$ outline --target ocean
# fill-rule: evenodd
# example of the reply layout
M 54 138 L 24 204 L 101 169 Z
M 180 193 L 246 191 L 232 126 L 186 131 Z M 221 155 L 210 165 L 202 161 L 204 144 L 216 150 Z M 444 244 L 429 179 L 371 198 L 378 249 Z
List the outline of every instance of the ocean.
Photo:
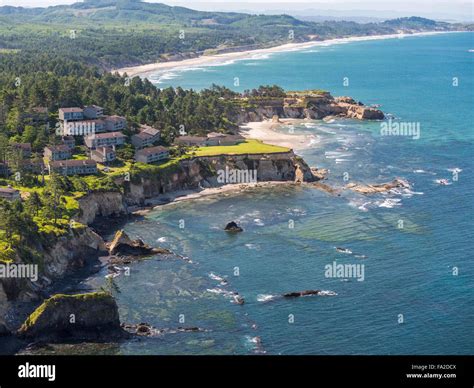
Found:
M 341 354 L 474 354 L 474 274 L 473 233 L 474 37 L 473 33 L 452 33 L 321 46 L 299 51 L 277 53 L 221 65 L 150 76 L 157 87 L 176 86 L 201 89 L 215 83 L 240 91 L 264 84 L 278 84 L 287 90 L 326 89 L 336 96 L 347 95 L 368 104 L 377 104 L 396 123 L 409 124 L 420 131 L 409 136 L 382 136 L 381 123 L 346 120 L 314 121 L 279 129 L 313 136 L 311 146 L 300 153 L 309 164 L 330 169 L 328 183 L 339 188 L 351 182 L 382 183 L 398 177 L 407 181 L 411 187 L 369 197 L 345 190 L 339 198 L 309 187 L 276 187 L 162 206 L 124 227 L 129 235 L 172 250 L 193 260 L 191 264 L 180 259 L 150 259 L 131 265 L 131 275 L 105 280 L 106 269 L 86 280 L 83 285 L 108 288 L 116 295 L 123 323 L 145 322 L 161 328 L 200 327 L 203 332 L 166 334 L 157 337 L 128 340 L 117 344 L 70 345 L 53 349 L 59 353 L 130 354 L 313 354 L 318 355 Z M 356 265 L 362 276 L 328 276 L 328 269 L 341 264 Z M 322 295 L 291 299 L 280 297 L 284 293 L 309 289 L 325 290 Z M 243 225 L 244 233 L 228 235 L 222 229 L 232 219 Z M 245 300 L 244 306 L 232 303 L 232 292 L 238 292 Z

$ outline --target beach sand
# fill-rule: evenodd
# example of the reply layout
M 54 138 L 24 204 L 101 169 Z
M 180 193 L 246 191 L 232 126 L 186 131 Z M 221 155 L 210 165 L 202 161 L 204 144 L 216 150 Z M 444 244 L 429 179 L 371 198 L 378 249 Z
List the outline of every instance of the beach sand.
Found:
M 341 44 L 358 41 L 362 41 L 386 39 L 401 38 L 412 36 L 420 36 L 446 33 L 448 32 L 424 32 L 409 34 L 394 34 L 354 37 L 297 43 L 289 43 L 278 46 L 262 49 L 235 52 L 213 55 L 205 55 L 193 58 L 177 61 L 160 62 L 137 66 L 127 67 L 111 71 L 116 72 L 122 75 L 126 73 L 129 77 L 138 76 L 145 77 L 153 73 L 169 71 L 171 70 L 223 64 L 239 60 L 250 59 L 257 56 L 267 55 L 273 53 L 301 50 L 317 46 L 325 46 L 335 44 Z
M 316 142 L 316 137 L 309 135 L 295 134 L 280 132 L 274 130 L 284 125 L 289 125 L 301 123 L 307 121 L 303 119 L 280 119 L 280 122 L 274 122 L 270 120 L 267 120 L 259 122 L 253 122 L 247 123 L 240 127 L 240 134 L 245 137 L 251 139 L 256 139 L 268 144 L 290 148 L 296 151 L 308 148 L 310 145 L 314 145 Z

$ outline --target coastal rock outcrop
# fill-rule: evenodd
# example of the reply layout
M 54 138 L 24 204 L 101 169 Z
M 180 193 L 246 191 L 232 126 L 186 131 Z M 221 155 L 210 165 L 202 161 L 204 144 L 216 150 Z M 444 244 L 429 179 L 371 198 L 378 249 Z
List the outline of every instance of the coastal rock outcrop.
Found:
M 96 219 L 98 217 L 110 217 L 119 216 L 127 214 L 127 208 L 122 193 L 110 191 L 111 192 L 94 192 L 86 195 L 78 200 L 80 209 L 78 218 L 78 222 L 88 225 L 92 224 Z
M 72 295 L 57 294 L 46 300 L 28 317 L 18 331 L 20 337 L 28 339 L 53 341 L 77 339 L 102 340 L 123 336 L 125 334 L 120 325 L 118 310 L 116 302 L 110 294 L 105 292 L 91 293 Z
M 169 192 L 198 189 L 205 187 L 216 187 L 222 185 L 217 180 L 216 171 L 237 170 L 256 171 L 257 182 L 272 181 L 309 182 L 318 181 L 319 176 L 315 175 L 303 159 L 297 156 L 291 151 L 278 153 L 260 154 L 226 155 L 203 157 L 196 157 L 183 160 L 169 171 L 163 171 L 158 174 L 135 177 L 127 186 L 124 194 L 126 202 L 132 205 L 143 205 L 150 199 L 166 198 Z M 225 182 L 229 183 L 246 183 L 244 182 Z
M 290 94 L 286 97 L 266 99 L 268 98 L 248 98 L 234 119 L 239 125 L 244 123 L 269 119 L 275 121 L 280 118 L 313 119 L 323 119 L 330 116 L 337 117 L 343 117 L 362 120 L 380 120 L 384 118 L 383 112 L 373 107 L 366 106 L 350 97 L 345 96 L 339 97 L 333 97 L 330 93 L 321 91 L 308 91 L 306 92 L 299 92 L 292 95 Z
M 135 256 L 148 256 L 156 254 L 166 254 L 171 253 L 167 249 L 157 248 L 152 247 L 145 243 L 140 239 L 133 240 L 122 230 L 116 232 L 113 240 L 109 246 L 109 253 L 112 255 Z
M 318 290 L 303 290 L 305 291 L 292 292 L 283 294 L 283 297 L 290 298 L 296 297 L 300 297 L 313 295 L 317 295 L 322 291 Z
M 372 194 L 386 192 L 392 189 L 397 188 L 411 188 L 408 182 L 402 179 L 397 178 L 390 182 L 378 184 L 364 184 L 350 183 L 346 185 L 346 189 L 349 189 L 356 192 L 363 194 Z
M 224 229 L 227 232 L 235 233 L 239 232 L 243 232 L 243 229 L 234 221 L 228 222 Z

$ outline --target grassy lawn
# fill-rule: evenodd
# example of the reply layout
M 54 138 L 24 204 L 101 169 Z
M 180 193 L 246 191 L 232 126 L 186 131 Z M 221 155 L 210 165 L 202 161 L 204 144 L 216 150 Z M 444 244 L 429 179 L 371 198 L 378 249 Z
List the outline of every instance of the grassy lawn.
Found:
M 224 154 L 228 155 L 251 154 L 261 154 L 272 153 L 287 152 L 291 149 L 285 147 L 277 146 L 266 144 L 258 140 L 249 139 L 242 143 L 236 145 L 228 146 L 213 146 L 201 147 L 194 151 L 196 156 L 215 156 Z

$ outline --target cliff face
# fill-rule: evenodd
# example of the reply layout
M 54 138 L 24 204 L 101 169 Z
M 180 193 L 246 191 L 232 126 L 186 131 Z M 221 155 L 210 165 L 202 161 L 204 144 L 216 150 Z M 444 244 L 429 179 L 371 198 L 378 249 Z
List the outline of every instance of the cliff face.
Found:
M 50 285 L 56 280 L 77 269 L 84 266 L 89 260 L 93 260 L 100 252 L 106 252 L 105 244 L 102 238 L 88 227 L 80 227 L 72 230 L 70 235 L 61 237 L 53 247 L 48 249 L 38 244 L 37 249 L 43 260 L 38 265 L 38 279 L 34 281 L 28 278 L 4 278 L 0 279 L 0 335 L 5 328 L 9 328 L 16 323 L 14 317 L 7 318 L 10 307 L 10 302 L 30 302 L 38 300 L 43 296 L 43 290 Z M 23 259 L 19 257 L 14 261 L 17 263 L 22 263 Z
M 123 215 L 127 213 L 127 208 L 123 196 L 120 192 L 96 192 L 87 195 L 79 199 L 80 213 L 79 212 L 78 222 L 86 225 L 90 225 L 95 221 L 96 217 L 106 217 Z
M 284 98 L 266 99 L 250 99 L 246 101 L 247 105 L 241 108 L 235 120 L 239 125 L 247 122 L 260 121 L 273 118 L 275 116 L 282 118 L 314 119 L 322 119 L 328 116 L 336 116 L 354 119 L 368 119 L 379 120 L 384 118 L 383 112 L 375 108 L 366 106 L 350 97 L 333 97 L 328 92 L 317 95 L 303 95 Z
M 50 249 L 38 245 L 37 249 L 42 258 L 38 280 L 34 282 L 27 279 L 0 279 L 0 335 L 7 329 L 12 329 L 12 320 L 7 319 L 10 302 L 15 301 L 29 302 L 38 300 L 44 297 L 44 289 L 58 279 L 74 270 L 82 267 L 90 260 L 94 260 L 100 254 L 106 254 L 106 247 L 103 239 L 88 226 L 99 218 L 127 214 L 127 205 L 144 205 L 147 199 L 156 198 L 169 192 L 218 186 L 228 183 L 247 183 L 245 182 L 219 182 L 218 177 L 219 171 L 232 170 L 256 171 L 256 181 L 289 181 L 294 182 L 313 181 L 318 179 L 305 162 L 291 152 L 251 155 L 226 155 L 211 157 L 199 157 L 183 160 L 171 171 L 167 171 L 151 176 L 137 176 L 125 185 L 125 193 L 115 192 L 97 192 L 89 194 L 79 200 L 80 210 L 76 220 L 85 225 L 72 230 L 70 235 L 61 237 Z M 18 257 L 16 262 L 21 263 L 22 259 Z
M 148 199 L 158 197 L 172 191 L 184 190 L 219 186 L 225 183 L 246 183 L 244 182 L 218 182 L 218 171 L 235 170 L 256 171 L 256 181 L 295 181 L 300 182 L 317 180 L 310 168 L 302 159 L 289 152 L 283 153 L 248 155 L 226 155 L 211 157 L 202 157 L 184 160 L 176 170 L 171 173 L 149 177 L 139 177 L 131 182 L 126 191 L 125 198 L 128 204 L 142 204 Z

